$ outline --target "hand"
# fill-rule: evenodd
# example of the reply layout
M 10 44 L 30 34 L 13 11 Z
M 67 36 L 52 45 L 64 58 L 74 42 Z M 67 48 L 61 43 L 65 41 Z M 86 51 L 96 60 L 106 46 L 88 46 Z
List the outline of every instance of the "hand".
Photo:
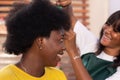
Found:
M 70 31 L 66 32 L 65 33 L 65 41 L 64 41 L 67 53 L 71 56 L 74 56 L 79 55 L 77 46 L 76 45 L 76 35 L 73 31 L 72 28 Z
M 56 5 L 60 6 L 65 7 L 71 4 L 72 1 L 70 0 L 57 0 L 56 3 Z
M 56 3 L 57 6 L 62 6 L 63 11 L 67 13 L 68 14 L 69 14 L 71 20 L 72 26 L 73 29 L 74 27 L 74 26 L 77 20 L 75 16 L 74 17 L 73 9 L 71 3 L 72 5 L 72 0 L 57 0 Z
M 63 10 L 71 16 L 72 14 L 73 16 L 73 12 L 71 4 L 73 2 L 70 0 L 57 0 L 56 3 L 57 6 L 61 6 Z

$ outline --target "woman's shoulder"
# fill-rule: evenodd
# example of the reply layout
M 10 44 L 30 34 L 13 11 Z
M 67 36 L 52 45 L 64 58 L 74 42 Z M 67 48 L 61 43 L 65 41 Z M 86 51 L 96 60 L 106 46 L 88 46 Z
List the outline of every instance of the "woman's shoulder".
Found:
M 53 72 L 59 73 L 63 73 L 63 71 L 55 67 L 46 67 L 46 69 L 45 67 L 46 71 L 52 72 L 55 73 Z
M 120 78 L 120 65 L 118 68 L 117 66 L 117 71 L 111 76 L 104 80 L 119 80 Z
M 84 54 L 80 57 L 89 56 L 90 57 L 91 56 L 95 56 L 95 53 L 93 52 L 89 52 Z
M 0 70 L 0 80 L 6 79 L 4 80 L 10 80 L 10 76 L 12 76 L 11 67 L 14 65 L 9 64 L 11 65 L 8 65 L 4 67 L 1 69 Z
M 9 65 L 8 65 L 0 69 L 0 73 L 6 71 L 10 70 L 10 68 L 14 65 L 11 64 Z
M 54 78 L 58 79 L 59 78 L 61 80 L 67 80 L 65 75 L 63 71 L 55 67 L 47 67 L 45 68 L 46 74 L 51 74 L 49 75 L 54 76 Z

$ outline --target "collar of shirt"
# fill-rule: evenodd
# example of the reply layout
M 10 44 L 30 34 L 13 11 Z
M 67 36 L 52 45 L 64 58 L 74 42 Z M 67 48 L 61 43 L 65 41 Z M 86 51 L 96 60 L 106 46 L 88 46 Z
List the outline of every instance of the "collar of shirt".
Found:
M 103 50 L 97 57 L 101 59 L 113 62 L 116 58 L 116 57 L 106 54 Z

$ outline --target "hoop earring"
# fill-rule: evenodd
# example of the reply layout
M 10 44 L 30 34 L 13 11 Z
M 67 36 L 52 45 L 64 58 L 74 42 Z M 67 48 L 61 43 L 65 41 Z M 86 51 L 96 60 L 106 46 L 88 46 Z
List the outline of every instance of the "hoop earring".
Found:
M 36 43 L 39 49 L 42 50 L 43 48 L 43 40 L 44 39 L 41 38 L 37 39 Z

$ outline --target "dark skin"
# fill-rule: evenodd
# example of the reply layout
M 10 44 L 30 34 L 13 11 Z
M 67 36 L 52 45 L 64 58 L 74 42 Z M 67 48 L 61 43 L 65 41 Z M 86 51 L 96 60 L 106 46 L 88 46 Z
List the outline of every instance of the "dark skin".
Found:
M 54 38 L 53 36 L 55 36 L 55 35 L 51 34 L 52 35 L 54 35 L 50 37 L 50 39 L 45 39 L 47 38 L 40 37 L 34 40 L 34 42 L 31 48 L 25 53 L 23 53 L 23 55 L 19 63 L 16 64 L 17 68 L 18 67 L 27 73 L 31 75 L 36 77 L 40 77 L 44 75 L 45 70 L 45 66 L 54 66 L 56 65 L 52 65 L 57 63 L 55 62 L 52 64 L 52 61 L 51 64 L 48 64 L 50 60 L 46 59 L 44 59 L 45 57 L 46 56 L 46 58 L 48 58 L 47 55 L 44 55 L 42 54 L 46 53 L 44 54 L 48 53 L 44 51 L 47 51 L 45 50 L 50 48 L 48 48 L 51 44 L 50 45 L 52 39 L 53 43 L 54 41 L 55 43 Z M 79 80 L 92 80 L 88 73 L 84 67 L 82 63 L 80 58 L 75 59 L 77 60 L 72 59 L 75 57 L 73 56 L 78 56 L 79 54 L 78 50 L 75 43 L 75 33 L 72 31 L 73 27 L 72 27 L 70 31 L 69 32 L 65 32 L 65 44 L 66 50 L 71 60 L 76 76 L 76 79 Z M 64 46 L 61 45 L 63 44 L 63 43 L 58 46 L 54 46 L 58 48 L 54 48 L 55 53 L 55 57 L 57 53 L 58 50 L 58 52 L 62 50 L 63 50 Z M 76 18 L 73 15 L 73 13 L 68 14 L 71 16 L 72 26 L 74 26 L 75 22 L 76 22 Z M 71 12 L 72 11 L 71 6 L 72 5 L 67 5 L 69 6 L 68 9 L 66 5 L 65 11 L 66 10 L 67 10 Z M 64 2 L 65 0 L 61 0 L 63 1 L 59 4 L 64 4 L 64 7 L 67 3 L 68 4 L 72 1 L 66 0 L 69 1 L 70 2 Z M 59 36 L 60 37 L 55 39 L 56 41 L 57 39 L 56 43 L 57 45 L 57 41 L 61 41 L 62 37 L 61 36 L 63 35 Z M 42 44 L 43 50 L 39 50 L 41 49 L 39 48 Z M 54 34 L 58 35 L 57 33 Z M 48 43 L 49 45 L 47 48 Z M 50 52 L 49 50 L 48 52 Z M 84 75 L 85 74 L 87 75 Z
M 74 59 L 75 56 L 79 56 L 79 50 L 76 45 L 75 40 L 76 42 L 75 36 L 76 36 L 74 32 L 72 30 L 66 33 L 66 39 L 68 40 L 65 40 L 66 50 L 70 58 L 74 71 L 76 76 L 76 80 L 92 80 L 91 76 L 89 74 L 85 68 L 82 62 L 81 58 Z
M 76 78 L 77 80 L 92 80 L 91 76 L 89 74 L 85 68 L 83 64 L 81 58 L 74 59 L 75 56 L 79 56 L 80 52 L 78 50 L 76 46 L 76 42 L 75 42 L 76 40 L 75 39 L 76 37 L 75 37 L 76 36 L 75 33 L 72 31 L 74 27 L 75 22 L 76 23 L 76 20 L 73 14 L 72 9 L 70 9 L 71 8 L 70 6 L 72 5 L 67 5 L 71 3 L 67 3 L 70 2 L 71 0 L 64 0 L 64 3 L 63 0 L 60 0 L 58 1 L 60 6 L 61 5 L 61 6 L 64 5 L 63 7 L 65 11 L 68 11 L 68 13 L 70 13 L 70 16 L 71 16 L 71 22 L 72 22 L 72 30 L 69 33 L 66 33 L 67 36 L 67 41 L 65 41 L 65 44 L 66 44 L 66 49 L 71 60 L 71 62 L 73 66 L 73 68 L 75 72 Z M 120 33 L 119 32 L 116 32 L 113 30 L 112 26 L 111 27 L 110 26 L 105 26 L 105 27 L 103 27 L 103 30 L 105 30 L 103 31 L 104 34 L 103 34 L 103 36 L 102 36 L 101 41 L 100 41 L 102 45 L 104 45 L 105 46 L 105 49 L 103 50 L 107 54 L 112 56 L 117 56 L 120 50 L 120 43 L 119 42 L 120 42 Z M 65 2 L 67 6 L 65 6 Z M 66 7 L 68 7 L 68 8 L 66 8 Z M 65 6 L 65 9 L 64 6 Z M 111 44 L 113 44 L 111 45 Z M 67 9 L 67 10 L 66 10 Z M 68 9 L 69 9 L 69 10 Z M 69 12 L 70 11 L 70 12 Z
M 23 67 L 22 68 L 21 63 L 26 69 L 27 67 L 27 73 L 33 76 L 39 77 L 43 75 L 44 73 L 44 67 L 40 59 L 39 57 L 38 59 L 39 55 L 38 57 L 39 53 L 39 48 L 36 43 L 37 41 L 38 43 L 38 39 L 36 39 L 33 44 L 33 45 L 29 50 L 28 52 L 24 53 L 22 57 L 20 62 L 15 65 L 20 68 L 24 71 L 25 71 Z M 41 38 L 40 38 L 41 40 L 43 39 Z M 36 54 L 33 54 L 34 53 Z
M 23 53 L 23 55 L 19 63 L 16 64 L 16 66 L 23 70 L 25 72 L 35 77 L 40 77 L 44 75 L 45 71 L 45 67 L 55 67 L 60 60 L 60 57 L 57 55 L 61 55 L 64 53 L 62 53 L 65 47 L 64 48 L 63 38 L 63 34 L 61 34 L 61 31 L 52 31 L 49 38 L 43 37 L 38 37 L 38 38 L 34 40 L 33 44 L 30 49 L 27 49 L 29 50 L 25 53 Z M 52 49 L 51 47 L 52 45 Z
M 72 27 L 70 31 L 65 34 L 66 35 L 65 38 L 66 39 L 65 42 L 66 50 L 70 58 L 76 77 L 76 80 L 92 80 L 91 76 L 89 74 L 85 68 L 82 62 L 81 58 L 78 58 L 74 60 L 74 59 L 75 56 L 79 56 L 79 50 L 76 45 L 76 35 L 73 31 L 74 26 L 77 20 L 74 15 L 73 12 L 71 4 L 71 0 L 58 0 L 57 4 L 58 4 L 62 6 L 63 6 L 63 10 L 67 12 L 68 12 L 71 17 Z M 65 6 L 66 5 L 68 6 Z

